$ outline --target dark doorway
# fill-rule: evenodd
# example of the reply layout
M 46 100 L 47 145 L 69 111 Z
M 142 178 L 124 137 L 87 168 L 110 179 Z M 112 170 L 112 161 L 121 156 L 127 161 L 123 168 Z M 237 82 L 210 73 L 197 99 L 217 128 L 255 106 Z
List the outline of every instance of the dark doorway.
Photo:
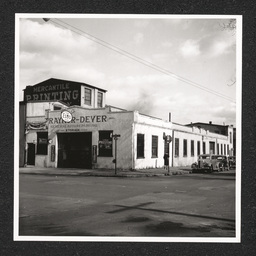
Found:
M 86 132 L 84 133 L 59 133 L 58 136 L 58 167 L 61 168 L 85 168 L 89 169 L 92 168 L 92 155 L 91 151 L 92 147 L 92 133 L 90 132 Z
M 210 154 L 215 154 L 215 142 L 209 142 L 210 148 Z
M 27 156 L 27 165 L 35 165 L 35 144 L 33 143 L 28 143 Z

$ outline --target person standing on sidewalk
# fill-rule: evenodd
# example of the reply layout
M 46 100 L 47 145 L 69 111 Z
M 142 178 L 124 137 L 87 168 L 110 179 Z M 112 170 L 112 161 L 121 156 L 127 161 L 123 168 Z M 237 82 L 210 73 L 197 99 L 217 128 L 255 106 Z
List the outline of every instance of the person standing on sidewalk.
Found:
M 169 173 L 169 154 L 167 153 L 165 153 L 163 159 L 164 157 L 164 169 L 168 170 Z

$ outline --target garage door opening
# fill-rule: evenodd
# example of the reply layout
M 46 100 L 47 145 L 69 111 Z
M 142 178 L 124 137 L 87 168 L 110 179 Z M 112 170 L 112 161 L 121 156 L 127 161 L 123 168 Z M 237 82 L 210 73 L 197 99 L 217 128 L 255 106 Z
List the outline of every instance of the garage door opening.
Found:
M 85 132 L 83 133 L 58 133 L 58 162 L 57 166 L 60 168 L 83 168 L 88 169 L 92 168 L 92 151 L 91 153 L 92 145 L 92 133 L 90 132 Z

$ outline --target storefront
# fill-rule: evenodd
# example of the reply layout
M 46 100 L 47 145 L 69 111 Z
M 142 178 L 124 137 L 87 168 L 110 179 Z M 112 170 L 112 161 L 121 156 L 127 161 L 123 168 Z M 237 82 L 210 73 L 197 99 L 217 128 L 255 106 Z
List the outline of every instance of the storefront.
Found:
M 124 112 L 110 112 L 109 108 L 99 109 L 87 109 L 75 106 L 63 110 L 53 111 L 49 112 L 48 125 L 48 151 L 51 152 L 46 158 L 47 167 L 76 168 L 83 168 L 87 169 L 96 168 L 113 168 L 114 166 L 113 162 L 115 146 L 113 142 L 113 135 L 117 133 L 120 134 L 120 139 L 117 144 L 118 148 L 118 161 L 119 167 L 126 168 L 132 168 L 132 134 L 133 112 L 126 111 Z

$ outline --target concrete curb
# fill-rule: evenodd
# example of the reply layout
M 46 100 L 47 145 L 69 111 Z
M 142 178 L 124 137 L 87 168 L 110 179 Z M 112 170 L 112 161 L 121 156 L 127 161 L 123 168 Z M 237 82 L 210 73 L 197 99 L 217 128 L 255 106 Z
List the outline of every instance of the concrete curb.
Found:
M 163 177 L 167 176 L 180 175 L 189 174 L 192 172 L 190 171 L 179 170 L 175 171 L 170 171 L 168 175 L 168 173 L 150 173 L 138 172 L 128 173 L 120 172 L 116 174 L 115 175 L 113 170 L 113 172 L 106 172 L 106 173 L 94 171 L 84 171 L 86 172 L 79 171 L 73 171 L 73 170 L 69 172 L 65 170 L 64 172 L 56 172 L 52 171 L 52 172 L 41 170 L 25 169 L 24 171 L 24 169 L 20 171 L 20 174 L 35 175 L 57 176 L 77 176 L 90 177 L 88 176 L 95 177 L 116 177 L 129 178 L 138 177 L 136 178 L 143 177 Z

